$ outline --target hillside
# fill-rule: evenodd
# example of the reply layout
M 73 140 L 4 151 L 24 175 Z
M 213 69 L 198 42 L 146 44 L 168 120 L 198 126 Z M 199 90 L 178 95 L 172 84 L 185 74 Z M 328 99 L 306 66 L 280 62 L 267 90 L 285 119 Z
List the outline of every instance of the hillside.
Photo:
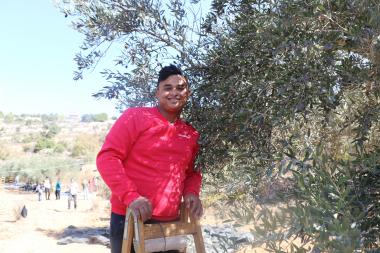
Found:
M 67 115 L 69 116 L 51 114 L 49 115 L 26 115 L 0 114 L 0 176 L 13 178 L 18 175 L 18 179 L 23 182 L 32 181 L 40 181 L 46 176 L 53 177 L 66 176 L 74 174 L 87 168 L 93 168 L 96 154 L 101 145 L 105 135 L 112 124 L 114 120 L 103 116 L 100 120 L 96 119 L 95 115 Z M 94 116 L 93 119 L 89 116 Z

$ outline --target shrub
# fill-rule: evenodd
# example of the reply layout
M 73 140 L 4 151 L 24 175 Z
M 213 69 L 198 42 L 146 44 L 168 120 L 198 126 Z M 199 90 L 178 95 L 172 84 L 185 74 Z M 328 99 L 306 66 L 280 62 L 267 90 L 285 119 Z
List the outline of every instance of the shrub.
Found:
M 42 136 L 38 139 L 33 151 L 36 153 L 42 150 L 46 149 L 50 149 L 54 147 L 54 141 L 48 138 Z

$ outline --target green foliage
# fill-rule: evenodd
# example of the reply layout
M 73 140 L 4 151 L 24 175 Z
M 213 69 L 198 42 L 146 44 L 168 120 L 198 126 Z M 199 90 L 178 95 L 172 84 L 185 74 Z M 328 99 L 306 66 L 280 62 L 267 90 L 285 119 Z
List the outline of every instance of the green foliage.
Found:
M 41 151 L 41 150 L 54 148 L 54 141 L 49 138 L 47 138 L 43 136 L 41 136 L 37 141 L 34 147 L 34 148 L 33 152 L 36 153 Z
M 349 185 L 355 180 L 348 161 L 359 159 L 368 151 L 378 152 L 380 105 L 379 95 L 380 91 L 378 69 L 379 63 L 374 55 L 378 55 L 377 42 L 380 31 L 377 15 L 370 11 L 379 7 L 373 1 L 341 1 L 334 3 L 327 1 L 309 1 L 305 3 L 297 1 L 261 1 L 262 5 L 255 1 L 226 1 L 213 9 L 214 19 L 209 20 L 211 32 L 217 41 L 216 45 L 207 56 L 207 63 L 195 103 L 199 105 L 195 111 L 199 130 L 206 135 L 203 140 L 204 148 L 203 163 L 219 173 L 229 163 L 239 171 L 242 163 L 249 168 L 240 175 L 248 174 L 257 181 L 257 176 L 267 183 L 268 176 L 275 179 L 287 173 L 296 179 L 294 196 L 295 206 L 299 209 L 284 210 L 281 215 L 289 215 L 294 218 L 287 224 L 300 224 L 298 228 L 291 227 L 277 234 L 281 224 L 272 219 L 268 222 L 274 227 L 264 227 L 263 231 L 272 231 L 268 238 L 278 235 L 271 249 L 279 247 L 281 240 L 289 239 L 290 235 L 301 238 L 309 238 L 315 247 L 330 252 L 350 252 L 361 247 L 378 247 L 378 238 L 368 235 L 354 224 L 363 213 L 356 211 L 355 204 L 357 200 L 350 195 L 353 190 Z M 317 163 L 312 165 L 310 156 L 322 143 L 330 157 L 327 164 L 321 152 L 312 159 Z M 246 191 L 254 195 L 263 185 L 246 186 Z M 289 171 L 294 166 L 300 166 L 300 176 Z M 377 229 L 378 220 L 372 218 L 368 223 Z M 343 213 L 343 221 L 330 217 Z M 321 232 L 315 232 L 313 225 L 325 229 Z M 338 196 L 338 201 L 329 201 L 330 196 Z M 357 186 L 363 190 L 369 186 L 363 183 Z M 297 159 L 301 154 L 305 154 L 305 158 Z M 372 242 L 364 244 L 367 239 Z M 346 159 L 341 161 L 338 157 Z
M 108 120 L 108 115 L 105 113 L 100 113 L 98 114 L 86 114 L 82 115 L 81 120 L 83 122 L 104 122 Z
M 379 163 L 380 159 L 380 155 L 379 149 L 357 158 L 353 163 L 354 169 L 352 169 L 353 179 L 352 181 L 353 185 L 350 193 L 355 199 L 355 204 L 354 208 L 363 215 L 359 216 L 357 222 L 362 235 L 362 244 L 369 248 L 380 249 L 380 203 L 379 201 L 380 195 L 379 191 L 380 187 L 380 167 Z
M 337 108 L 344 100 L 343 93 L 354 89 L 365 94 L 365 89 L 371 82 L 379 82 L 373 68 L 374 62 L 367 58 L 372 41 L 379 32 L 379 25 L 364 23 L 368 18 L 368 9 L 377 7 L 370 1 L 363 1 L 353 4 L 349 1 L 343 1 L 338 5 L 333 4 L 329 7 L 329 1 L 313 1 L 303 4 L 297 1 L 261 1 L 262 5 L 251 7 L 257 1 L 225 1 L 231 4 L 225 7 L 220 18 L 226 24 L 223 30 L 218 30 L 216 26 L 213 32 L 216 40 L 216 45 L 207 56 L 207 62 L 201 87 L 197 90 L 199 97 L 195 98 L 200 106 L 196 111 L 201 132 L 207 133 L 204 147 L 211 151 L 205 160 L 220 161 L 216 157 L 223 156 L 232 160 L 229 150 L 232 146 L 247 152 L 252 157 L 260 157 L 260 163 L 272 160 L 274 155 L 283 148 L 282 143 L 291 136 L 280 135 L 284 130 L 288 132 L 294 121 L 303 121 L 303 130 L 315 124 L 322 126 L 331 114 L 337 112 Z M 379 85 L 371 87 L 373 99 L 379 94 Z M 376 104 L 374 110 L 380 108 Z M 236 13 L 232 17 L 229 13 Z

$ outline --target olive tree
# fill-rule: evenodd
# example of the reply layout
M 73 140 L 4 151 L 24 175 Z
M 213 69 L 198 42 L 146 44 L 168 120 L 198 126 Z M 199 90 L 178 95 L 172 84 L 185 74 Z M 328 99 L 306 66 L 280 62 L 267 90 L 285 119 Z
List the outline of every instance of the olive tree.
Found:
M 155 76 L 163 64 L 174 63 L 182 67 L 188 76 L 193 90 L 190 106 L 185 109 L 185 115 L 202 134 L 202 150 L 199 161 L 210 184 L 213 182 L 245 210 L 252 210 L 251 201 L 244 202 L 235 200 L 256 200 L 279 182 L 287 182 L 287 188 L 282 188 L 287 194 L 286 208 L 279 214 L 270 213 L 263 205 L 263 227 L 257 226 L 256 233 L 273 251 L 284 252 L 281 242 L 287 241 L 291 251 L 305 252 L 310 248 L 316 252 L 325 251 L 351 252 L 358 249 L 379 247 L 379 223 L 378 183 L 379 179 L 380 57 L 380 24 L 379 5 L 377 1 L 321 0 L 300 1 L 294 0 L 213 0 L 209 13 L 203 13 L 202 1 L 148 1 L 108 0 L 86 1 L 63 1 L 60 5 L 64 14 L 72 20 L 74 28 L 86 36 L 75 59 L 78 66 L 74 79 L 81 79 L 85 71 L 95 67 L 108 51 L 116 50 L 121 53 L 115 58 L 115 65 L 102 72 L 108 84 L 95 96 L 118 100 L 120 109 L 130 106 L 154 104 Z M 292 244 L 293 238 L 302 238 L 300 245 Z M 254 213 L 244 212 L 251 218 L 257 218 Z
M 199 113 L 208 124 L 200 124 L 204 133 L 208 133 L 206 144 L 210 148 L 204 159 L 222 161 L 219 167 L 233 171 L 233 189 L 257 194 L 259 190 L 285 177 L 293 186 L 287 197 L 287 207 L 279 214 L 274 214 L 266 208 L 257 217 L 246 211 L 254 208 L 243 208 L 246 215 L 252 218 L 261 217 L 255 233 L 272 250 L 283 253 L 281 242 L 302 238 L 302 243 L 289 245 L 288 251 L 304 252 L 309 248 L 317 252 L 351 252 L 358 249 L 379 247 L 379 216 L 373 213 L 379 213 L 379 184 L 373 184 L 379 180 L 379 119 L 380 113 L 379 94 L 380 18 L 378 14 L 379 4 L 375 1 L 216 1 L 207 23 L 209 34 L 215 38 L 214 47 L 207 53 L 199 99 L 205 101 L 199 109 Z

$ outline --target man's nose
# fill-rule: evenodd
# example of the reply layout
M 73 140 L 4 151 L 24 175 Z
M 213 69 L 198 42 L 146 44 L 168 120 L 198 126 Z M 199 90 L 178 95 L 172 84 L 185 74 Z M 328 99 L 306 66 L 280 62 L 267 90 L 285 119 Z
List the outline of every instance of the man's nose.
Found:
M 175 96 L 175 95 L 179 94 L 179 91 L 176 89 L 171 89 L 170 94 Z

